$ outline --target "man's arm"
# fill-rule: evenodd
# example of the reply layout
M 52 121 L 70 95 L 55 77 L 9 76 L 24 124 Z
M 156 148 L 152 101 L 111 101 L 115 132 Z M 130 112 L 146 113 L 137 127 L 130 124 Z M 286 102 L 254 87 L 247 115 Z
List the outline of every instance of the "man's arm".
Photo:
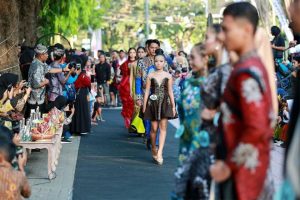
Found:
M 110 64 L 107 63 L 107 70 L 106 68 L 107 72 L 107 82 L 110 81 L 111 75 L 111 68 Z

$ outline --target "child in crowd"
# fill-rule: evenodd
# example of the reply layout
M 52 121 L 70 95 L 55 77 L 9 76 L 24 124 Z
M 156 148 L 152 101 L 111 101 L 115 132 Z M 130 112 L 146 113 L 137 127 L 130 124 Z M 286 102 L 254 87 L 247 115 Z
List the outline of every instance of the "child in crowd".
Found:
M 92 122 L 93 124 L 97 124 L 97 120 L 99 120 L 103 122 L 104 121 L 102 117 L 102 110 L 101 105 L 105 104 L 104 103 L 104 98 L 99 95 L 97 95 L 96 98 L 96 102 L 94 103 L 94 107 L 92 117 Z
M 27 179 L 25 175 L 24 168 L 20 168 L 20 171 L 17 171 L 12 168 L 11 163 L 12 160 L 15 156 L 16 149 L 15 145 L 11 139 L 10 135 L 11 135 L 10 131 L 8 128 L 1 126 L 0 129 L 0 195 L 1 199 L 5 199 L 16 200 L 20 199 L 23 197 L 27 198 L 31 196 L 31 191 L 30 186 Z
M 103 88 L 100 86 L 98 90 L 98 93 L 96 97 L 96 103 L 95 101 L 92 115 L 92 122 L 93 124 L 97 124 L 97 120 L 102 121 L 100 122 L 104 122 L 105 121 L 102 116 L 102 110 L 101 106 L 103 106 L 105 102 L 104 101 Z
M 59 110 L 63 111 L 64 113 L 63 131 L 62 142 L 65 143 L 70 143 L 72 142 L 71 139 L 72 136 L 69 130 L 70 130 L 70 128 L 69 126 L 72 121 L 73 116 L 75 112 L 74 104 L 72 103 L 70 103 L 67 107 L 67 99 L 63 96 L 58 96 L 53 103 L 49 107 L 49 111 L 55 107 Z
M 91 89 L 89 97 L 90 108 L 91 116 L 92 118 L 93 112 L 93 106 L 96 100 L 97 92 L 97 85 L 96 83 L 92 83 L 91 85 Z M 94 125 L 96 125 L 92 122 L 94 121 L 90 122 Z

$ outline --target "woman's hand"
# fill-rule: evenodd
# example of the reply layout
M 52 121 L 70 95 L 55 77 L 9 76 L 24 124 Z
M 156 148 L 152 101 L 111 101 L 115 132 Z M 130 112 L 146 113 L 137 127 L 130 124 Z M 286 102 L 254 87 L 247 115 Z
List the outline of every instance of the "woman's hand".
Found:
M 145 113 L 146 109 L 146 105 L 143 105 L 143 113 Z
M 26 87 L 26 95 L 28 95 L 29 96 L 32 90 L 29 86 L 27 89 Z
M 13 98 L 14 92 L 14 87 L 12 87 L 10 91 L 8 93 L 8 98 L 11 99 Z
M 21 139 L 20 138 L 19 134 L 15 134 L 13 138 L 13 143 L 18 146 L 20 142 Z
M 202 119 L 207 120 L 213 120 L 214 117 L 216 113 L 216 110 L 211 110 L 206 108 L 202 111 L 201 115 Z
M 230 177 L 231 173 L 231 172 L 230 168 L 226 165 L 224 161 L 218 160 L 214 163 L 214 164 L 210 166 L 210 174 L 213 179 L 217 182 L 222 182 L 226 180 Z
M 73 104 L 73 107 L 71 109 L 71 114 L 73 115 L 75 112 L 75 108 Z
M 137 106 L 141 107 L 142 106 L 142 102 L 139 98 L 136 102 Z
M 24 80 L 20 81 L 20 83 L 18 85 L 17 89 L 22 89 L 26 81 Z
M 172 109 L 173 117 L 177 116 L 176 115 L 176 108 L 174 106 Z

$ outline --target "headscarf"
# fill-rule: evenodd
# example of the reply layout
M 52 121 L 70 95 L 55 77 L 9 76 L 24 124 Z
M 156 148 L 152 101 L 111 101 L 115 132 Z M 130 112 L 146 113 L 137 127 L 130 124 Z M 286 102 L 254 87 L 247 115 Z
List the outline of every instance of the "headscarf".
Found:
M 276 89 L 275 76 L 275 71 L 274 60 L 270 42 L 268 37 L 264 29 L 260 28 L 258 28 L 256 32 L 255 39 L 255 45 L 257 49 L 257 52 L 263 63 L 265 67 L 268 74 L 269 84 L 271 88 L 272 103 L 273 107 L 274 113 L 277 117 L 278 111 L 278 102 Z
M 58 96 L 55 100 L 50 106 L 49 110 L 50 110 L 55 107 L 59 110 L 62 110 L 67 104 L 67 99 L 63 96 Z
M 7 90 L 9 85 L 15 86 L 18 81 L 18 75 L 11 73 L 5 73 L 0 76 L 0 99 L 2 99 L 5 91 Z

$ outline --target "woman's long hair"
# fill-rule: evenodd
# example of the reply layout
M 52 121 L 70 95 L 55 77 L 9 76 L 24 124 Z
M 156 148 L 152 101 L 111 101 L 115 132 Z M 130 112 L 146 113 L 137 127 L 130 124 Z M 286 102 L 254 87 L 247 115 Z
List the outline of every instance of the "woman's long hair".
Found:
M 133 50 L 136 52 L 136 56 L 134 57 L 134 61 L 137 60 L 137 50 L 135 48 L 131 47 L 130 49 L 129 47 L 128 54 L 128 61 L 131 61 L 129 53 L 132 49 Z
M 273 55 L 270 43 L 266 32 L 261 28 L 260 28 L 256 31 L 255 40 L 255 45 L 257 49 L 258 54 L 262 61 L 265 67 L 268 74 L 269 83 L 271 88 L 272 101 L 274 112 L 274 113 L 277 117 L 278 109 L 278 104 L 276 86 L 275 79 L 274 62 Z

